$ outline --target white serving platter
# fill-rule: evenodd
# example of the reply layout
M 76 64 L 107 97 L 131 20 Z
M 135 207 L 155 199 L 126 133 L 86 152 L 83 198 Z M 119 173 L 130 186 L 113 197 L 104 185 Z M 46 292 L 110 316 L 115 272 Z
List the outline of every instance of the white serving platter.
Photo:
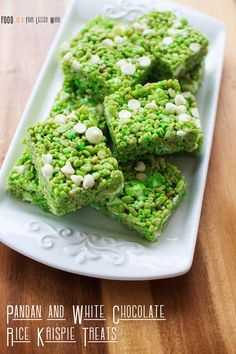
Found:
M 192 9 L 170 1 L 132 0 L 121 1 L 107 0 L 73 0 L 70 5 L 47 57 L 27 105 L 0 172 L 0 233 L 2 242 L 17 251 L 46 265 L 77 274 L 100 278 L 123 280 L 143 280 L 173 277 L 186 273 L 191 267 L 194 253 L 207 173 L 212 142 L 223 63 L 225 39 L 225 32 L 224 25 L 215 19 Z M 46 118 L 57 92 L 60 88 L 63 78 L 59 68 L 58 48 L 63 41 L 71 37 L 79 28 L 98 14 L 102 14 L 119 22 L 132 21 L 141 14 L 153 10 L 172 10 L 188 19 L 193 26 L 205 32 L 210 41 L 209 53 L 206 60 L 204 82 L 198 93 L 197 97 L 205 139 L 202 151 L 198 156 L 180 156 L 171 158 L 182 170 L 188 181 L 188 193 L 177 210 L 171 218 L 170 222 L 157 243 L 150 243 L 140 238 L 133 232 L 89 207 L 84 208 L 75 213 L 57 217 L 43 211 L 39 207 L 24 203 L 11 196 L 6 189 L 6 176 L 23 150 L 21 142 L 26 130 L 29 125 Z

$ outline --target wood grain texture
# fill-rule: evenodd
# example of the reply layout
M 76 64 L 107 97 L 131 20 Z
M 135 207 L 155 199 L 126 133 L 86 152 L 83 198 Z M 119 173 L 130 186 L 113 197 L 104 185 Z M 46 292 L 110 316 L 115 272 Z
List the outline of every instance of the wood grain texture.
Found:
M 236 179 L 236 68 L 236 3 L 232 0 L 219 1 L 181 0 L 180 2 L 205 12 L 224 22 L 228 32 L 223 77 L 221 88 L 213 146 L 195 256 L 192 268 L 188 274 L 178 278 L 165 280 L 144 282 L 119 282 L 91 279 L 70 274 L 50 268 L 29 259 L 1 245 L 0 250 L 0 309 L 1 353 L 93 353 L 111 354 L 120 353 L 152 354 L 157 353 L 215 354 L 236 353 L 236 195 L 235 183 Z M 83 347 L 81 335 L 77 335 L 78 341 L 76 348 L 73 344 L 48 346 L 42 350 L 28 344 L 20 344 L 20 347 L 7 349 L 5 336 L 6 318 L 5 310 L 7 304 L 64 304 L 68 313 L 73 304 L 105 304 L 107 323 L 112 323 L 111 305 L 116 304 L 165 304 L 166 321 L 160 322 L 123 321 L 119 327 L 119 341 L 115 344 L 91 344 L 88 348 Z M 39 71 L 58 27 L 54 25 L 22 25 L 14 26 L 0 25 L 0 161 L 2 161 L 7 150 Z M 32 0 L 6 1 L 0 0 L 0 15 L 33 16 L 63 16 L 68 1 L 44 0 L 37 2 Z M 30 332 L 34 333 L 37 323 L 30 323 Z M 68 317 L 67 326 L 73 320 Z

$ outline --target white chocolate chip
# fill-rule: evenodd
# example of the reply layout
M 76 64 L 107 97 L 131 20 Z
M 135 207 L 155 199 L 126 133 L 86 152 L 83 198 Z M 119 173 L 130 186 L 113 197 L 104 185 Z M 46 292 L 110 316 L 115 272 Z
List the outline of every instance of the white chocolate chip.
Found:
M 134 29 L 138 31 L 143 31 L 145 29 L 146 25 L 141 24 L 136 22 L 136 23 L 133 24 Z
M 140 173 L 136 174 L 136 179 L 141 182 L 145 182 L 147 178 L 147 175 L 144 173 Z
M 42 161 L 44 165 L 46 164 L 50 164 L 52 162 L 53 156 L 49 153 L 47 154 L 43 154 L 42 157 Z
M 102 41 L 102 42 L 104 45 L 112 47 L 114 45 L 114 41 L 110 39 L 107 38 Z
M 101 62 L 101 58 L 97 55 L 93 55 L 90 60 L 91 63 L 94 64 L 99 64 Z
M 184 113 L 183 113 L 179 115 L 178 116 L 178 121 L 181 122 L 186 122 L 190 120 L 191 118 L 188 114 Z
M 178 130 L 176 133 L 177 135 L 181 137 L 184 137 L 188 134 L 186 132 L 182 130 Z
M 68 51 L 70 48 L 70 46 L 68 42 L 67 41 L 63 41 L 65 42 L 62 42 L 59 48 L 61 51 Z
M 72 57 L 72 53 L 71 52 L 67 52 L 63 57 L 63 61 L 67 61 L 71 59 Z
M 23 165 L 19 165 L 21 166 L 14 166 L 14 170 L 19 174 L 23 174 L 23 173 L 25 170 L 25 166 Z
M 191 43 L 189 47 L 190 50 L 194 52 L 198 52 L 199 51 L 201 47 L 200 44 L 196 43 Z
M 158 107 L 155 102 L 156 101 L 152 101 L 152 102 L 146 104 L 145 107 L 145 108 L 154 109 L 158 108 Z
M 88 189 L 92 188 L 94 186 L 95 180 L 94 182 L 94 177 L 92 175 L 88 174 L 84 176 L 83 183 L 83 188 Z
M 145 36 L 146 35 L 151 34 L 155 34 L 155 30 L 147 28 L 147 29 L 144 30 L 142 34 Z
M 77 115 L 74 113 L 70 113 L 69 116 L 68 114 L 66 118 L 69 119 L 69 118 L 73 119 L 77 119 Z
M 186 98 L 188 98 L 192 95 L 190 91 L 186 91 L 181 94 Z
M 176 114 L 177 113 L 178 114 L 185 113 L 187 111 L 186 106 L 182 105 L 181 105 L 177 106 Z
M 169 90 L 168 88 L 168 92 L 170 96 L 171 97 L 173 97 L 171 98 L 175 97 L 176 93 L 175 92 L 171 87 Z
M 119 115 L 119 118 L 122 119 L 127 119 L 131 118 L 132 115 L 131 112 L 130 112 L 127 110 L 121 110 L 118 115 Z
M 63 91 L 62 91 L 60 95 L 60 99 L 63 100 L 65 100 L 69 98 L 70 96 L 70 94 Z
M 120 36 L 116 36 L 114 40 L 115 43 L 117 44 L 121 44 L 126 42 L 126 38 Z
M 86 133 L 86 137 L 89 142 L 93 144 L 97 144 L 101 142 L 103 137 L 103 132 L 98 128 L 94 126 L 95 127 L 91 127 L 87 129 Z
M 181 28 L 182 27 L 182 23 L 180 21 L 176 21 L 173 23 L 173 27 L 177 28 Z
M 120 67 L 127 63 L 128 62 L 124 59 L 122 59 L 120 60 L 115 64 L 119 67 Z
M 74 126 L 74 129 L 76 132 L 81 134 L 85 132 L 87 129 L 86 125 L 83 123 L 80 122 L 78 123 Z
M 178 107 L 174 104 L 170 102 L 166 103 L 165 107 L 167 111 L 171 113 L 175 113 L 177 108 Z
M 70 162 L 71 161 L 67 161 L 65 165 L 61 168 L 61 171 L 66 175 L 73 175 L 75 171 Z
M 130 63 L 125 63 L 121 66 L 121 70 L 122 74 L 127 75 L 132 75 L 134 74 L 136 70 L 136 66 Z
M 134 111 L 139 109 L 141 106 L 141 104 L 138 100 L 134 99 L 130 99 L 128 102 L 128 106 L 131 110 L 135 110 Z
M 178 33 L 181 37 L 185 38 L 188 37 L 188 33 L 184 30 L 179 30 Z
M 162 44 L 167 45 L 169 45 L 173 43 L 173 38 L 171 37 L 165 37 L 164 39 L 163 37 Z
M 201 122 L 199 118 L 198 118 L 194 120 L 195 124 L 198 128 L 201 128 Z
M 76 71 L 80 69 L 81 67 L 81 63 L 80 65 L 79 61 L 75 60 L 73 60 L 72 65 L 71 65 L 74 70 Z
M 116 25 L 113 29 L 113 33 L 117 35 L 121 35 L 125 32 L 126 28 L 126 26 L 122 25 Z
M 53 166 L 50 164 L 45 164 L 41 169 L 41 171 L 44 177 L 49 179 L 52 176 L 53 172 Z
M 83 177 L 79 175 L 71 175 L 70 177 L 73 183 L 77 185 L 78 186 L 80 186 L 83 180 Z
M 151 60 L 148 56 L 144 56 L 142 57 L 141 57 L 138 59 L 140 67 L 141 66 L 142 67 L 146 67 L 150 66 L 151 62 Z
M 138 161 L 140 162 L 137 162 L 136 166 L 133 168 L 138 172 L 144 172 L 146 170 L 146 166 L 144 162 L 142 161 Z
M 174 99 L 175 103 L 175 104 L 179 106 L 180 105 L 185 105 L 186 103 L 186 101 L 184 97 L 182 96 L 184 95 L 178 94 L 177 94 Z
M 199 118 L 199 112 L 197 108 L 192 108 L 191 111 L 192 116 L 196 118 Z
M 178 32 L 177 29 L 173 28 L 169 28 L 168 30 L 168 34 L 171 36 L 175 36 L 177 33 Z
M 66 123 L 66 116 L 64 114 L 60 114 L 56 116 L 55 115 L 54 121 L 58 123 Z

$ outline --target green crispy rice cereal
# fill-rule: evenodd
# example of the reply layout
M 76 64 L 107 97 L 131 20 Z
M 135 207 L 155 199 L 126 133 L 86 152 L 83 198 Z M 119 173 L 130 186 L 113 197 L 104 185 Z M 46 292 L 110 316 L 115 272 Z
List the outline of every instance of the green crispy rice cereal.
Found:
M 31 155 L 29 149 L 26 147 L 24 151 L 10 172 L 8 176 L 7 183 L 7 187 L 10 192 L 18 198 L 22 199 L 23 201 L 27 201 L 33 204 L 37 204 L 44 208 L 42 209 L 48 210 L 48 206 L 46 200 L 43 195 L 40 191 L 38 187 L 38 179 L 36 171 L 32 161 Z
M 81 92 L 71 81 L 65 80 L 63 83 L 62 88 L 57 95 L 48 117 L 47 120 L 51 121 L 55 119 L 61 121 L 65 119 L 72 119 L 80 121 L 85 121 L 89 115 L 90 123 L 99 127 L 106 134 L 106 121 L 103 110 L 103 104 L 91 97 Z M 46 200 L 41 192 L 39 191 L 37 174 L 32 162 L 32 158 L 27 146 L 15 165 L 23 167 L 13 167 L 8 176 L 8 190 L 21 199 L 32 203 L 41 205 L 45 209 L 49 209 Z
M 203 80 L 204 72 L 204 63 L 200 63 L 202 64 L 197 64 L 193 69 L 184 75 L 183 75 L 179 77 L 179 81 L 182 91 L 189 91 L 193 94 L 195 94 L 198 90 L 200 87 Z
M 27 142 L 31 152 L 33 161 L 39 178 L 39 187 L 46 199 L 50 209 L 55 215 L 61 215 L 75 210 L 95 200 L 101 200 L 116 193 L 122 188 L 123 182 L 123 177 L 122 172 L 118 170 L 117 161 L 111 154 L 110 150 L 105 143 L 105 138 L 101 130 L 94 125 L 94 121 L 85 116 L 83 120 L 81 115 L 78 122 L 78 117 L 59 115 L 40 124 L 40 123 L 28 128 Z
M 63 56 L 61 61 L 64 74 L 68 80 L 73 80 L 80 89 L 84 90 L 90 94 L 103 99 L 108 94 L 114 92 L 121 87 L 133 85 L 140 83 L 145 82 L 152 69 L 154 56 L 141 46 L 131 43 L 128 37 L 123 35 L 122 26 L 115 25 L 115 22 L 109 21 L 100 16 L 91 22 L 93 25 L 89 24 L 88 28 L 78 40 L 75 37 L 70 44 L 70 48 L 67 52 L 63 52 Z
M 154 11 L 138 18 L 135 23 L 129 27 L 126 34 L 132 42 L 143 47 L 155 56 L 156 62 L 152 75 L 157 80 L 178 77 L 189 71 L 198 64 L 201 63 L 207 52 L 208 40 L 203 33 L 189 26 L 187 20 L 183 18 L 181 19 L 177 18 L 172 12 L 162 12 Z
M 147 157 L 141 161 L 132 162 L 126 165 L 120 165 L 124 175 L 125 182 L 123 191 L 113 198 L 101 203 L 93 203 L 94 207 L 105 212 L 118 221 L 137 231 L 140 235 L 150 241 L 156 241 L 160 233 L 163 229 L 173 210 L 175 208 L 186 191 L 186 181 L 176 166 L 167 162 L 162 158 Z
M 147 84 L 144 86 L 138 85 L 133 89 L 129 87 L 121 90 L 105 98 L 105 111 L 108 125 L 113 144 L 114 152 L 115 156 L 121 161 L 131 160 L 136 157 L 148 154 L 168 154 L 183 151 L 191 152 L 199 148 L 202 141 L 202 133 L 200 127 L 200 121 L 195 99 L 189 92 L 186 98 L 181 92 L 179 84 L 177 80 L 166 80 L 156 83 Z
M 104 115 L 104 111 L 102 102 L 92 97 L 78 89 L 73 81 L 65 80 L 63 83 L 62 88 L 57 95 L 54 101 L 54 103 L 50 111 L 48 118 L 55 118 L 57 115 L 62 114 L 66 115 L 73 114 L 77 111 L 83 106 L 83 110 L 88 112 L 91 120 L 91 116 L 97 121 L 96 125 L 105 132 L 106 130 L 106 120 Z

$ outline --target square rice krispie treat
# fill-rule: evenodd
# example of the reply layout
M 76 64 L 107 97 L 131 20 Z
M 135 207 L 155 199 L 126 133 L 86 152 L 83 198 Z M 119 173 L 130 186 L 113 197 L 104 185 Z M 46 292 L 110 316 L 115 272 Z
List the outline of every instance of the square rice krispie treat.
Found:
M 125 25 L 117 26 L 115 22 L 107 20 L 100 16 L 86 26 L 86 28 L 73 39 L 66 51 L 62 52 L 63 56 L 61 62 L 64 75 L 70 81 L 74 80 L 77 86 L 88 93 L 102 99 L 107 95 L 117 90 L 121 87 L 130 86 L 140 83 L 146 82 L 154 64 L 154 56 L 142 47 L 131 42 L 125 34 Z
M 86 116 L 71 115 L 67 116 L 61 114 L 49 119 L 43 123 L 34 125 L 28 129 L 27 141 L 37 173 L 39 181 L 39 187 L 43 194 L 52 213 L 60 215 L 73 211 L 81 207 L 94 201 L 102 200 L 106 197 L 115 195 L 123 186 L 123 177 L 122 173 L 118 168 L 117 160 L 111 156 L 111 151 L 106 145 L 106 140 L 101 129 L 94 125 L 94 120 Z
M 146 157 L 141 161 L 132 162 L 121 166 L 124 176 L 125 182 L 123 191 L 118 194 L 115 198 L 98 203 L 93 204 L 94 207 L 103 211 L 118 221 L 135 230 L 143 237 L 150 241 L 156 241 L 161 232 L 174 209 L 177 205 L 186 191 L 186 182 L 184 178 L 177 167 L 161 158 Z
M 106 97 L 104 105 L 107 121 L 113 143 L 114 153 L 118 160 L 123 161 L 131 160 L 137 157 L 149 154 L 158 154 L 156 155 L 175 153 L 182 151 L 191 152 L 198 149 L 202 142 L 202 135 L 198 110 L 195 99 L 189 92 L 186 98 L 181 92 L 180 86 L 177 80 L 164 80 L 164 81 L 143 85 L 137 85 L 133 90 L 130 86 Z
M 202 62 L 207 53 L 208 41 L 207 37 L 200 31 L 191 27 L 186 19 L 182 18 L 177 18 L 175 14 L 171 12 L 162 12 L 154 11 L 138 18 L 127 30 L 126 34 L 132 42 L 143 47 L 155 56 L 156 62 L 152 74 L 155 78 L 156 81 L 161 79 L 176 78 L 188 72 L 194 67 Z

